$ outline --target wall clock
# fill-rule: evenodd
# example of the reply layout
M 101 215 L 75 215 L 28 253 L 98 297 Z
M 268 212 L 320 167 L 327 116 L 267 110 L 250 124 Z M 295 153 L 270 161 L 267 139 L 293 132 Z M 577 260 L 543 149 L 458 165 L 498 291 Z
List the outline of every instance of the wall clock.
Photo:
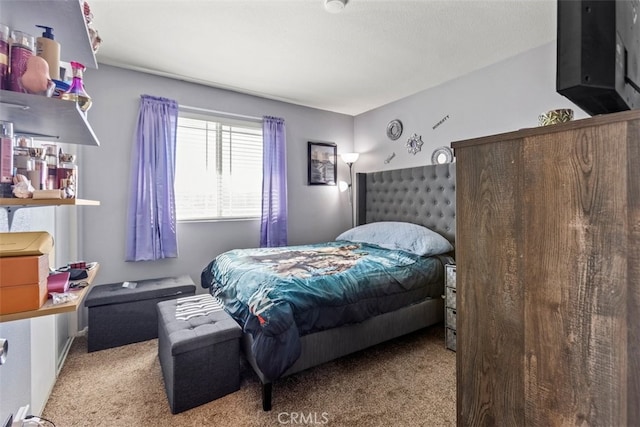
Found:
M 403 126 L 401 121 L 397 119 L 390 121 L 388 125 L 387 126 L 387 136 L 392 140 L 397 140 L 401 135 L 403 131 Z

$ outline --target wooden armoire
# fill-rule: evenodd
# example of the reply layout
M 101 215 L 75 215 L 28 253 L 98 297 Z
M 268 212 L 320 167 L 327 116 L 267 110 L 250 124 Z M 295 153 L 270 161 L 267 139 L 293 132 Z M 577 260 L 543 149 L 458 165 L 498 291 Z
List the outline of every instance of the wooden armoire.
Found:
M 640 426 L 640 111 L 636 110 L 452 143 L 457 163 L 457 230 L 456 241 L 457 287 L 457 420 L 458 426 Z

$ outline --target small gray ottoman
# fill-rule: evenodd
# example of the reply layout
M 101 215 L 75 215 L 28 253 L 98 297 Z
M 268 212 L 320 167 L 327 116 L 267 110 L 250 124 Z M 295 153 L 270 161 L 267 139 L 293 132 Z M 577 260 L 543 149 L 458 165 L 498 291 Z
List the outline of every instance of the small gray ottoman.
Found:
M 195 285 L 188 274 L 177 277 L 169 277 L 136 281 L 135 287 L 125 287 L 122 282 L 96 286 L 92 288 L 85 300 L 84 304 L 88 309 L 88 351 L 90 352 L 157 338 L 158 331 L 157 310 L 156 306 L 158 302 L 195 294 Z
M 173 300 L 158 303 L 158 353 L 171 412 L 175 414 L 209 402 L 240 389 L 240 345 L 241 327 L 223 310 L 218 310 L 205 315 L 192 317 L 187 320 L 176 320 L 176 308 L 179 300 Z

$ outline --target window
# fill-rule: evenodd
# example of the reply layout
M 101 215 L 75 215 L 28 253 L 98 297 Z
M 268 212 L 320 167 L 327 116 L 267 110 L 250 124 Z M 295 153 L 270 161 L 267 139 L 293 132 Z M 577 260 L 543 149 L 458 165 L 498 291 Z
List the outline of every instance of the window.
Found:
M 177 219 L 181 221 L 198 220 L 255 218 L 261 216 L 262 182 L 262 123 L 190 114 L 181 111 L 178 120 L 175 189 Z

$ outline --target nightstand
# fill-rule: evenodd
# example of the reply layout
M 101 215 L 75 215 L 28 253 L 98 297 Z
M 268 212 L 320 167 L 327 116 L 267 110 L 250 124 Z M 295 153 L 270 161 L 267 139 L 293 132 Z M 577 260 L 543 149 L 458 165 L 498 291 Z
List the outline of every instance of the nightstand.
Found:
M 456 351 L 456 271 L 456 264 L 447 264 L 445 268 L 445 338 L 446 348 Z

